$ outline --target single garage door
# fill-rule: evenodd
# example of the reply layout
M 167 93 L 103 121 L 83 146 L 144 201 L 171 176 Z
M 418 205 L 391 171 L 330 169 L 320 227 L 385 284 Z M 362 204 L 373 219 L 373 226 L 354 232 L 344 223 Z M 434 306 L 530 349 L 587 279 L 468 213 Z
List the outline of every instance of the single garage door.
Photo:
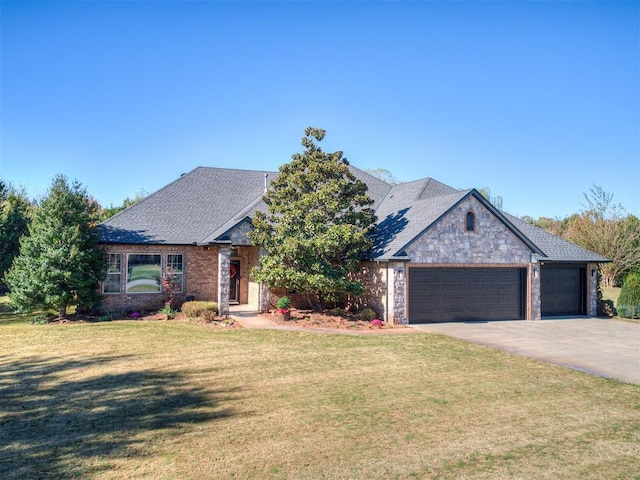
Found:
M 462 267 L 448 268 L 433 267 L 429 268 L 409 268 L 409 323 L 426 323 L 477 320 L 504 320 L 525 319 L 525 310 L 526 270 L 519 268 L 466 268 Z
M 553 266 L 543 265 L 541 268 L 541 312 L 542 316 L 562 316 L 585 315 L 585 304 L 586 296 L 585 292 L 586 278 L 586 268 L 577 266 Z

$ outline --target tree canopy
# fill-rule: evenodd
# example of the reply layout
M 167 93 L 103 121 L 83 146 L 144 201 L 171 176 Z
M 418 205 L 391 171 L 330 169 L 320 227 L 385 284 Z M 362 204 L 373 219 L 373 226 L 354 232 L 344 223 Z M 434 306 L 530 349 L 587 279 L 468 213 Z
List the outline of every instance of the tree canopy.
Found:
M 352 174 L 342 152 L 326 153 L 317 145 L 325 136 L 325 130 L 308 127 L 302 140 L 304 152 L 292 155 L 292 161 L 280 167 L 278 176 L 273 181 L 263 198 L 268 207 L 267 212 L 257 212 L 253 221 L 254 230 L 249 236 L 254 243 L 263 247 L 266 253 L 261 259 L 260 265 L 252 270 L 252 277 L 272 288 L 278 288 L 305 293 L 314 308 L 321 309 L 325 301 L 334 301 L 341 294 L 360 295 L 364 290 L 360 282 L 349 275 L 356 270 L 358 262 L 372 245 L 369 235 L 373 229 L 377 218 L 370 207 L 373 203 L 367 192 L 367 186 Z
M 10 186 L 8 186 L 0 180 L 0 282 L 2 282 L 5 273 L 10 267 L 14 259 L 19 254 L 20 245 L 19 241 L 22 236 L 26 234 L 28 230 L 29 218 L 31 207 L 31 203 L 24 192 L 19 191 Z
M 600 275 L 603 286 L 608 287 L 619 285 L 628 273 L 640 269 L 640 219 L 632 215 L 626 215 L 624 208 L 620 205 L 613 203 L 613 194 L 605 191 L 601 186 L 593 185 L 589 192 L 584 194 L 585 202 L 581 212 L 562 219 L 539 218 L 535 221 L 528 219 L 535 225 L 591 251 L 610 259 L 612 263 L 600 264 Z
M 91 200 L 79 182 L 70 185 L 65 176 L 57 175 L 47 196 L 34 212 L 28 235 L 20 239 L 20 252 L 5 277 L 10 293 L 11 304 L 19 311 L 27 312 L 39 309 L 56 309 L 64 317 L 69 306 L 76 303 L 80 306 L 92 307 L 98 304 L 98 282 L 104 277 L 104 253 L 98 246 L 98 237 L 95 230 L 98 208 L 98 204 Z
M 134 205 L 144 199 L 148 194 L 143 188 L 137 192 L 133 198 L 126 197 L 122 204 L 118 206 L 113 206 L 101 208 L 99 212 L 99 220 L 103 221 L 113 216 L 131 206 Z

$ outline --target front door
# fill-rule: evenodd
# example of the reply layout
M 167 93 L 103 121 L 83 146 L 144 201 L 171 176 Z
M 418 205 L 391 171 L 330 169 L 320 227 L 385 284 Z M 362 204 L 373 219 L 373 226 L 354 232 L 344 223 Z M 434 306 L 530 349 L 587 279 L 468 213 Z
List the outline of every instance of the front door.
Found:
M 240 261 L 236 260 L 231 260 L 230 265 L 230 299 L 229 297 L 230 302 L 239 303 L 240 297 Z

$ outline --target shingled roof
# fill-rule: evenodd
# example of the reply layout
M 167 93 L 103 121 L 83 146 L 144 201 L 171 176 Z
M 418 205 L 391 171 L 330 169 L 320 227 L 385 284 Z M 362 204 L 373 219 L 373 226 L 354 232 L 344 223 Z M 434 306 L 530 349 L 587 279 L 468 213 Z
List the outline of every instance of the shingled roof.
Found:
M 505 216 L 525 235 L 541 250 L 543 254 L 539 259 L 543 261 L 556 262 L 586 262 L 595 263 L 610 262 L 608 259 L 549 233 L 529 223 L 514 216 L 506 214 Z
M 265 181 L 270 182 L 278 172 L 198 167 L 136 204 L 110 218 L 101 224 L 101 238 L 104 243 L 139 244 L 202 244 L 213 236 L 249 206 L 260 202 L 265 189 Z
M 102 242 L 110 244 L 149 244 L 204 245 L 229 241 L 228 234 L 237 225 L 252 218 L 256 210 L 267 208 L 262 199 L 266 187 L 277 176 L 279 172 L 198 167 L 138 203 L 103 222 L 100 227 Z M 423 179 L 393 186 L 351 165 L 350 170 L 356 178 L 366 183 L 378 218 L 377 230 L 373 238 L 375 246 L 369 257 L 375 260 L 388 260 L 401 257 L 407 245 L 433 225 L 444 215 L 469 195 L 473 195 L 539 256 L 540 260 L 570 262 L 605 262 L 607 259 L 557 237 L 515 217 L 500 212 L 475 190 L 458 190 L 430 178 Z

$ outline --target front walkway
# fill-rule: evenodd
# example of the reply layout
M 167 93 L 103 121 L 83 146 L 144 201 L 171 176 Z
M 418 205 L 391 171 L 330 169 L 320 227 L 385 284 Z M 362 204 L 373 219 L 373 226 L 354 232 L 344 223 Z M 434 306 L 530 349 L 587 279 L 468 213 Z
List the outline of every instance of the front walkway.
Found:
M 413 325 L 423 332 L 439 333 L 513 353 L 600 376 L 640 384 L 640 323 L 620 320 L 592 318 L 573 318 L 569 319 L 547 319 L 535 321 L 464 322 Z

